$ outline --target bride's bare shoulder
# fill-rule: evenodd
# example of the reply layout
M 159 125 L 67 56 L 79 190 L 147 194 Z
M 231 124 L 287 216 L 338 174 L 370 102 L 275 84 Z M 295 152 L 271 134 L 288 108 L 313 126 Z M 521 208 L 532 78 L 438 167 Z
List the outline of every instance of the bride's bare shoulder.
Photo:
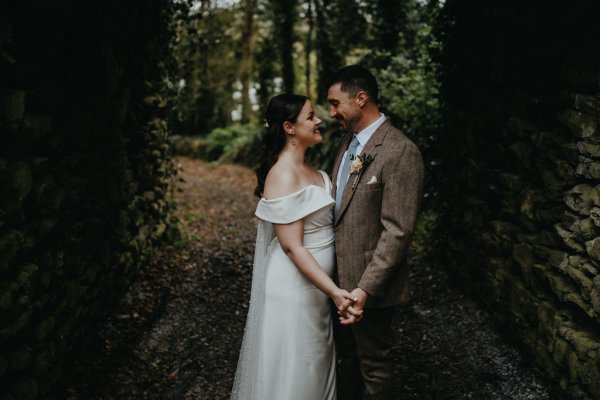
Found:
M 276 164 L 271 169 L 267 175 L 264 188 L 263 195 L 264 199 L 272 199 L 288 195 L 296 192 L 301 189 L 300 184 L 301 183 L 299 177 L 291 169 Z

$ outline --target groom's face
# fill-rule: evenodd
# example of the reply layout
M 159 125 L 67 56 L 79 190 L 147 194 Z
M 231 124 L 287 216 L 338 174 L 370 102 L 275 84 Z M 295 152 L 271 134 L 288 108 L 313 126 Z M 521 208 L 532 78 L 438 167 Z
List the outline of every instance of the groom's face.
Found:
M 341 83 L 336 83 L 329 88 L 327 98 L 329 105 L 329 114 L 331 118 L 335 118 L 338 122 L 343 130 L 355 133 L 355 128 L 362 115 L 362 111 L 357 102 L 356 98 L 349 93 L 343 92 L 341 89 Z

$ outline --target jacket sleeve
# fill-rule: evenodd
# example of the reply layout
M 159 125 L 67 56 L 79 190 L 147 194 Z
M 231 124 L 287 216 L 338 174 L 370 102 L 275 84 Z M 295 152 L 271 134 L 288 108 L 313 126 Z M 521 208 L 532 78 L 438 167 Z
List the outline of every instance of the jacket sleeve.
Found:
M 398 151 L 394 151 L 384 165 L 382 173 L 383 189 L 381 208 L 381 222 L 383 229 L 372 257 L 359 282 L 358 287 L 375 297 L 383 297 L 387 284 L 406 256 L 415 227 L 422 195 L 424 172 L 424 167 L 421 155 L 416 145 L 409 141 L 407 141 L 400 145 Z

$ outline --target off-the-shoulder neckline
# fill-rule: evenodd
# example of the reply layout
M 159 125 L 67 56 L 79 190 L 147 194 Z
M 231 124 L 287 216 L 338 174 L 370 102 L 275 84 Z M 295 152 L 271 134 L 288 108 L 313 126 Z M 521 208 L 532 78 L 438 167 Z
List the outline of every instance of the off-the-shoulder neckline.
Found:
M 296 195 L 301 192 L 309 188 L 310 187 L 316 187 L 320 189 L 327 194 L 326 192 L 327 184 L 324 171 L 318 170 L 318 171 L 321 175 L 321 177 L 323 181 L 323 186 L 315 184 L 310 184 L 303 187 L 297 191 L 289 194 L 271 199 L 266 199 L 263 197 L 259 200 L 262 201 L 267 202 L 271 202 L 287 198 Z

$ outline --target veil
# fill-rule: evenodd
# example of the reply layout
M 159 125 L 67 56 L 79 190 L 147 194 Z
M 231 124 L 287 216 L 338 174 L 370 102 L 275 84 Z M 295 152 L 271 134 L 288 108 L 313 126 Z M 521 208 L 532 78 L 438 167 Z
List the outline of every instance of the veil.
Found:
M 274 237 L 273 227 L 272 223 L 259 218 L 257 227 L 256 244 L 254 258 L 250 301 L 244 334 L 230 400 L 260 400 L 264 399 L 261 392 L 262 360 L 263 350 L 262 335 L 265 298 L 265 286 L 266 260 L 270 245 Z M 242 387 L 244 392 L 240 393 Z

